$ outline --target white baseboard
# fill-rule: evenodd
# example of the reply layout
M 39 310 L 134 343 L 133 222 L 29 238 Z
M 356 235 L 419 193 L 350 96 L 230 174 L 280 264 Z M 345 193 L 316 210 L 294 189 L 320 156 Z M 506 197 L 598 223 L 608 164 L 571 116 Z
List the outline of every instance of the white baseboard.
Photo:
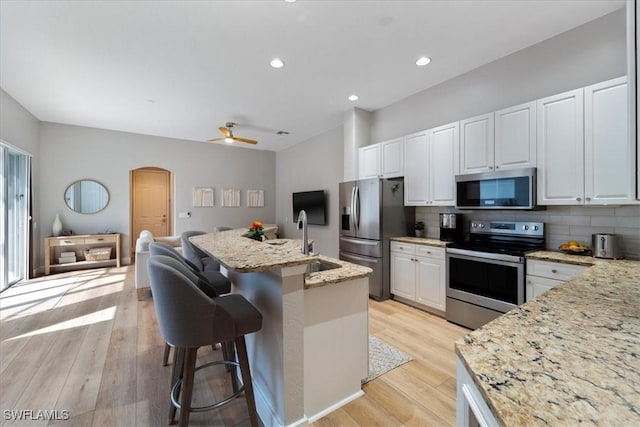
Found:
M 308 422 L 312 423 L 334 411 L 356 399 L 366 394 L 360 389 L 359 391 L 350 396 L 349 396 L 342 400 L 327 408 L 313 415 L 307 417 Z

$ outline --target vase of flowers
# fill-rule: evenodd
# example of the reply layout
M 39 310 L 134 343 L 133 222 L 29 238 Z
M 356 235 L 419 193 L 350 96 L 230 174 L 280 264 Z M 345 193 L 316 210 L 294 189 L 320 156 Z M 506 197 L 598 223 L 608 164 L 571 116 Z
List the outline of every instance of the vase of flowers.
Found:
M 262 241 L 265 240 L 264 228 L 263 224 L 259 221 L 254 221 L 250 227 L 248 231 L 248 237 L 258 241 Z

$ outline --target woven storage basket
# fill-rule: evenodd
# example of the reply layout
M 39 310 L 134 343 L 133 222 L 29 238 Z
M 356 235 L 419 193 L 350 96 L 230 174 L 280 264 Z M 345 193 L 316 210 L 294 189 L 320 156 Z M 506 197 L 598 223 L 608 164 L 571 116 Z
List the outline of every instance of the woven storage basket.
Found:
M 111 249 L 113 248 L 107 247 L 101 247 L 99 248 L 93 248 L 85 250 L 85 259 L 88 261 L 98 261 L 109 260 L 111 257 Z

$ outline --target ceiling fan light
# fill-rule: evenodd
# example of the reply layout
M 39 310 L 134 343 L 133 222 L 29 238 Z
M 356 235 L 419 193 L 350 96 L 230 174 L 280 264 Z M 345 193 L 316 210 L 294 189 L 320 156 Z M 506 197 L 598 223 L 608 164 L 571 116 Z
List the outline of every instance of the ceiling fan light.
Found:
M 227 137 L 223 140 L 227 143 L 233 143 L 234 141 L 235 140 L 231 137 Z

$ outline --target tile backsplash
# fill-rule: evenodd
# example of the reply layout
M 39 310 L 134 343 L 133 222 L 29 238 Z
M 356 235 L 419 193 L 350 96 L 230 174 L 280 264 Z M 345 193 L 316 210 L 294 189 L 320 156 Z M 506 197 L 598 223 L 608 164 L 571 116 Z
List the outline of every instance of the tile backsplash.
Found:
M 640 259 L 640 206 L 598 207 L 564 206 L 548 206 L 546 210 L 536 211 L 457 211 L 452 208 L 442 207 L 416 207 L 416 221 L 424 221 L 428 238 L 439 238 L 439 212 L 456 212 L 464 214 L 465 232 L 468 232 L 468 221 L 473 220 L 498 220 L 533 221 L 545 223 L 545 239 L 547 249 L 556 250 L 560 244 L 569 240 L 576 240 L 591 245 L 591 235 L 595 233 L 614 233 L 621 236 L 621 248 L 625 257 L 631 259 Z

